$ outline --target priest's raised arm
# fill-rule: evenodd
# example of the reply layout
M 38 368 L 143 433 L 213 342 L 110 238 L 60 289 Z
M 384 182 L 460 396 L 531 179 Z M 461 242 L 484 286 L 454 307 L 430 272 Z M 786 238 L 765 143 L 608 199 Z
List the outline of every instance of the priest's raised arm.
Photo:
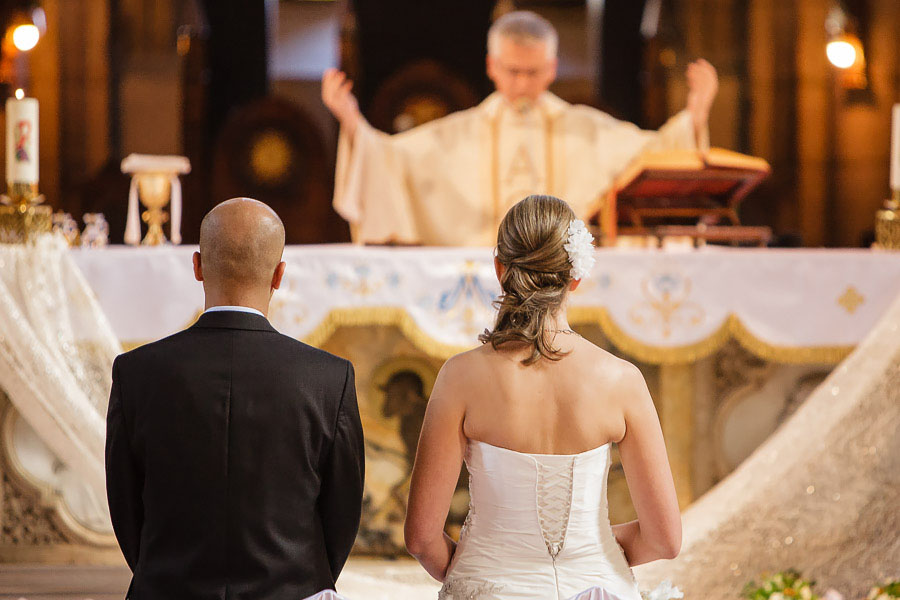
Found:
M 592 213 L 618 173 L 642 152 L 653 149 L 692 148 L 706 145 L 708 112 L 717 91 L 716 71 L 705 60 L 690 64 L 687 74 L 689 92 L 687 106 L 657 131 L 646 131 L 587 106 L 571 105 L 547 91 L 556 74 L 556 32 L 549 23 L 533 13 L 522 11 L 506 14 L 492 26 L 488 41 L 487 71 L 498 89 L 479 105 L 393 136 L 377 131 L 362 118 L 347 78 L 333 69 L 323 75 L 322 94 L 324 102 L 341 123 L 335 182 L 334 208 L 351 223 L 354 241 L 362 243 L 419 243 L 427 245 L 494 245 L 497 226 L 510 205 L 532 193 L 549 193 L 565 199 L 584 219 Z

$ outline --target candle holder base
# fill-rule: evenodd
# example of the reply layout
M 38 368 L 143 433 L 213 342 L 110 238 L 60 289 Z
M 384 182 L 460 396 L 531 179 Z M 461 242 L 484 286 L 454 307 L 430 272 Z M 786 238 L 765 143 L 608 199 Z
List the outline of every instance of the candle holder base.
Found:
M 39 193 L 38 187 L 37 183 L 8 182 L 8 195 L 2 197 L 3 203 L 17 205 L 40 205 L 44 200 L 44 196 Z
M 876 246 L 882 249 L 891 250 L 900 250 L 900 190 L 894 192 L 892 199 L 885 201 L 884 208 L 876 213 L 876 224 L 875 228 L 876 242 Z
M 52 231 L 52 207 L 42 205 L 45 197 L 38 192 L 38 183 L 27 183 L 9 182 L 8 187 L 9 195 L 0 195 L 0 243 L 13 244 L 27 242 L 37 235 L 48 233 Z
M 38 235 L 50 233 L 52 229 L 52 209 L 48 206 L 15 204 L 17 205 L 0 205 L 0 243 L 9 244 L 22 244 L 32 240 Z

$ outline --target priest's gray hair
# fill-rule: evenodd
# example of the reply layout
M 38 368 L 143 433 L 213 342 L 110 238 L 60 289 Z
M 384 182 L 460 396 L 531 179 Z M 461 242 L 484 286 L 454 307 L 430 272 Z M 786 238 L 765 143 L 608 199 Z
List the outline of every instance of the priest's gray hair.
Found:
M 502 16 L 493 23 L 488 32 L 488 53 L 492 56 L 496 56 L 499 52 L 500 39 L 505 38 L 520 44 L 529 45 L 541 43 L 546 43 L 548 59 L 556 56 L 558 45 L 558 34 L 553 25 L 545 18 L 531 11 L 513 11 Z

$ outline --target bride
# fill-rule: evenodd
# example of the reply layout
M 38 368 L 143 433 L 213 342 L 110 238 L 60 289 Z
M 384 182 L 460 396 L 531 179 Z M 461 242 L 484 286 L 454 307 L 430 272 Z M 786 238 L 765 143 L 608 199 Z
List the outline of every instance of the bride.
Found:
M 413 471 L 404 533 L 408 550 L 433 577 L 443 582 L 439 600 L 587 599 L 598 600 L 641 600 L 630 566 L 677 555 L 681 542 L 680 515 L 659 421 L 643 377 L 637 367 L 602 350 L 574 332 L 567 321 L 567 300 L 593 265 L 591 236 L 564 201 L 550 196 L 529 196 L 511 208 L 499 228 L 495 265 L 502 290 L 495 327 L 481 335 L 482 347 L 452 357 L 441 369 L 428 405 Z M 617 444 L 638 520 L 614 526 L 609 524 L 606 490 L 612 442 Z M 471 506 L 457 545 L 443 530 L 463 460 L 470 474 Z

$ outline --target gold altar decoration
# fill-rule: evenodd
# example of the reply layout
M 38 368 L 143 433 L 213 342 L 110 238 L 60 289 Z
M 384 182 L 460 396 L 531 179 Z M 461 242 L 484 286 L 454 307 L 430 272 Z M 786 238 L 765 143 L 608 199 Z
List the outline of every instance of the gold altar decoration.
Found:
M 604 307 L 570 307 L 568 320 L 573 326 L 586 325 L 597 325 L 614 345 L 636 360 L 657 365 L 674 365 L 691 363 L 711 355 L 732 339 L 754 355 L 769 361 L 790 364 L 837 364 L 853 351 L 853 346 L 790 346 L 774 345 L 759 338 L 749 331 L 737 315 L 732 314 L 723 322 L 722 326 L 708 337 L 692 344 L 668 347 L 653 346 L 635 339 L 623 330 Z M 444 359 L 472 348 L 440 342 L 421 330 L 411 315 L 400 307 L 346 307 L 333 309 L 318 326 L 302 341 L 320 348 L 340 327 L 357 326 L 394 326 L 419 349 L 432 356 Z
M 0 243 L 22 243 L 26 242 L 36 235 L 50 232 L 52 228 L 52 209 L 48 206 L 41 205 L 45 197 L 38 192 L 38 185 L 34 183 L 11 183 L 9 189 L 9 194 L 0 197 Z
M 893 191 L 893 198 L 885 202 L 884 208 L 876 213 L 876 243 L 879 248 L 891 250 L 900 250 L 900 190 Z
M 148 225 L 148 231 L 141 243 L 145 245 L 155 246 L 164 244 L 167 240 L 162 228 L 163 224 L 169 220 L 169 214 L 163 210 L 169 202 L 171 190 L 169 173 L 155 172 L 141 172 L 134 175 L 137 182 L 141 204 L 148 209 L 141 214 L 141 220 Z

